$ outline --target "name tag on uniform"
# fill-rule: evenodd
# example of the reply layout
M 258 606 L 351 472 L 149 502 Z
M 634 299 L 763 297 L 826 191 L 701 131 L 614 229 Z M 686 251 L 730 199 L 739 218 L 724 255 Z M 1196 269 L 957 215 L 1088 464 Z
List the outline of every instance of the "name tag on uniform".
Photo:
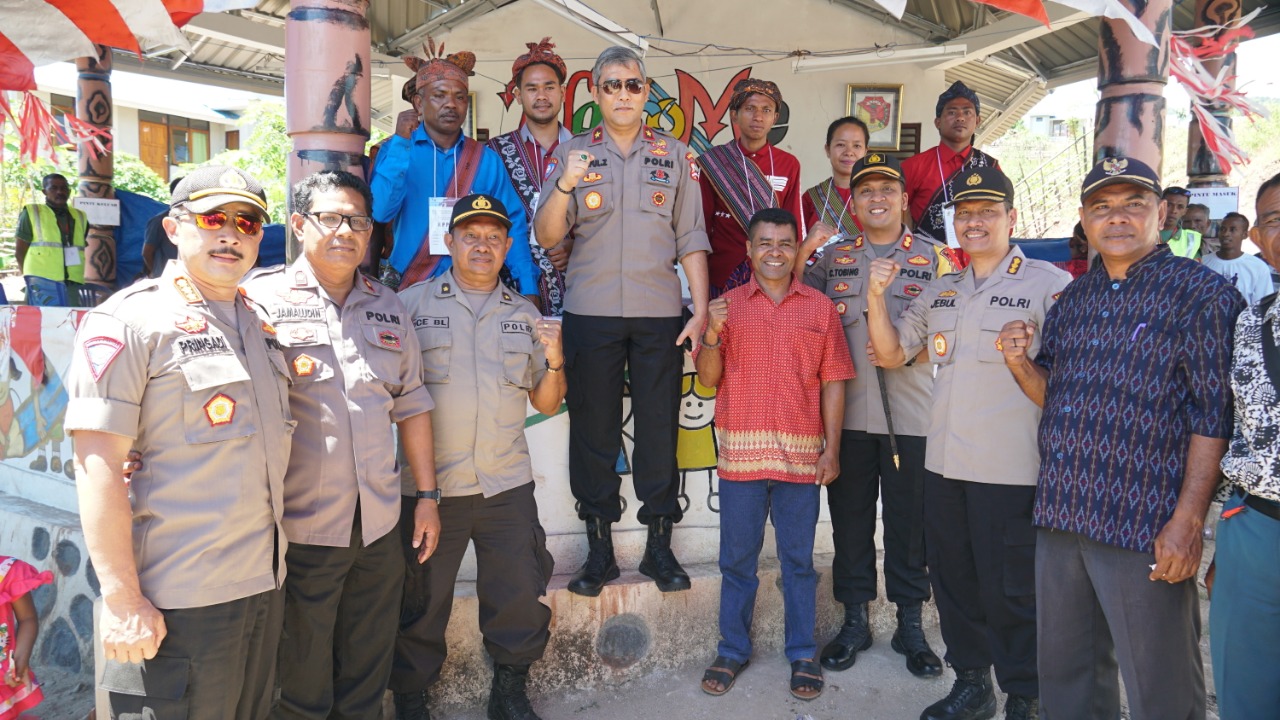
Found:
M 775 192 L 781 192 L 786 189 L 788 182 L 788 178 L 784 176 L 767 175 L 766 176 Z
M 502 333 L 511 333 L 530 334 L 532 331 L 532 326 L 528 323 L 517 321 L 504 321 L 501 325 Z
M 443 197 L 430 197 L 429 202 L 429 223 L 428 230 L 429 252 L 434 255 L 449 255 L 449 251 L 445 243 L 444 236 L 448 232 L 449 222 L 456 199 Z
M 441 328 L 450 328 L 449 317 L 416 316 L 413 322 L 415 328 L 430 328 L 434 327 Z
M 64 265 L 68 267 L 78 266 L 82 264 L 80 251 L 80 247 L 64 247 Z
M 948 247 L 955 249 L 960 248 L 954 225 L 955 217 L 955 207 L 948 205 L 943 208 L 943 221 L 946 237 Z

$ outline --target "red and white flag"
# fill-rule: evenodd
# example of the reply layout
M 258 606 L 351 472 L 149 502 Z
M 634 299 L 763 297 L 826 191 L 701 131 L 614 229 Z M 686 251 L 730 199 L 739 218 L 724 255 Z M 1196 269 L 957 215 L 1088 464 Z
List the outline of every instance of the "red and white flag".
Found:
M 201 12 L 216 12 L 254 7 L 257 0 L 0 0 L 0 90 L 31 90 L 35 88 L 34 67 L 95 55 L 93 45 L 103 45 L 132 51 L 141 54 L 143 47 L 171 47 L 190 50 L 189 44 L 179 27 Z

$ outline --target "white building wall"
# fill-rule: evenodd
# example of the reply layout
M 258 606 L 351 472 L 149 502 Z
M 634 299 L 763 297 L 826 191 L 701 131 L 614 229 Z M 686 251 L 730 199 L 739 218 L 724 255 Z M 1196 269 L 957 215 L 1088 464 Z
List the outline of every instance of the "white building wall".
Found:
M 846 51 L 878 45 L 920 42 L 916 37 L 850 9 L 817 0 L 806 2 L 744 5 L 733 0 L 704 0 L 661 9 L 665 40 L 656 39 L 646 58 L 647 72 L 692 118 L 695 130 L 709 131 L 711 144 L 725 143 L 733 136 L 726 113 L 710 118 L 688 91 L 682 94 L 676 70 L 687 72 L 716 104 L 724 96 L 726 105 L 731 82 L 742 69 L 750 68 L 749 75 L 777 82 L 790 109 L 789 130 L 779 146 L 801 159 L 803 184 L 808 187 L 831 175 L 823 149 L 826 127 L 833 120 L 846 114 L 846 88 L 851 82 L 904 85 L 903 123 L 922 123 L 922 149 L 936 144 L 938 137 L 932 123 L 936 96 L 946 88 L 942 71 L 927 71 L 927 64 L 901 64 L 798 74 L 792 70 L 794 60 L 752 55 L 747 49 L 792 50 L 798 46 L 818 52 Z M 479 58 L 470 89 L 476 94 L 476 125 L 496 135 L 518 127 L 520 115 L 518 103 L 507 108 L 499 96 L 510 77 L 512 60 L 527 51 L 525 45 L 549 34 L 572 74 L 590 69 L 595 57 L 608 45 L 603 38 L 533 3 L 514 3 L 466 22 L 441 37 L 450 53 L 469 49 Z M 639 35 L 657 35 L 658 27 L 648 4 L 616 0 L 597 0 L 591 7 Z M 576 86 L 571 82 L 566 102 L 572 110 L 590 102 L 586 81 Z M 693 53 L 710 40 L 720 47 L 742 47 L 728 55 L 716 50 L 676 57 L 657 49 Z
M 128 153 L 135 156 L 140 156 L 139 116 L 137 108 L 116 106 L 113 124 L 116 151 Z

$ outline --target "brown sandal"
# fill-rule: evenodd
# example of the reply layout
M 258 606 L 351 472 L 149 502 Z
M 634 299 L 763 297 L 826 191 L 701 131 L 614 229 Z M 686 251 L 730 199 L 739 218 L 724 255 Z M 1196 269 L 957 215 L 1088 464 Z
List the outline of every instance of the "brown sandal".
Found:
M 791 663 L 790 693 L 799 700 L 812 701 L 821 695 L 824 687 L 824 681 L 821 666 L 817 663 L 811 660 L 799 660 Z
M 712 665 L 705 672 L 701 682 L 701 687 L 704 692 L 713 696 L 721 696 L 728 692 L 735 684 L 737 676 L 750 664 L 750 659 L 740 663 L 722 656 L 717 656 Z M 709 683 L 717 683 L 723 688 L 718 690 L 714 689 Z

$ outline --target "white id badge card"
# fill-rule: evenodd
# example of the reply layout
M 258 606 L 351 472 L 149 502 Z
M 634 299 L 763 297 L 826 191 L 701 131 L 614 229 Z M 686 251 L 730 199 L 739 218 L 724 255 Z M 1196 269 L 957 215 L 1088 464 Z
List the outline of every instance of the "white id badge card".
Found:
M 956 249 L 960 248 L 954 226 L 955 214 L 955 210 L 954 206 L 949 205 L 943 207 L 943 218 L 947 244 L 951 248 Z
M 448 255 L 449 251 L 445 243 L 445 235 L 448 231 L 453 206 L 456 202 L 456 198 L 438 197 L 431 197 L 429 201 L 429 252 L 433 255 Z
M 73 246 L 74 247 L 64 247 L 64 265 L 68 267 L 78 266 L 82 264 L 80 252 L 81 248 Z

